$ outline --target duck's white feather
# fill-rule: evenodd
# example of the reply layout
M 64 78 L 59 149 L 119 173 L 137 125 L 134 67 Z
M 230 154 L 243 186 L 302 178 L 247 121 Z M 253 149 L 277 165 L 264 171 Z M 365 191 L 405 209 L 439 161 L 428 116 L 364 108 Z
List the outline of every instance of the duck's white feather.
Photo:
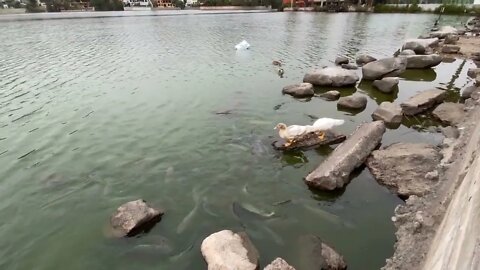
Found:
M 303 126 L 299 125 L 292 125 L 283 130 L 279 130 L 279 135 L 281 138 L 291 140 L 295 138 L 306 134 L 312 132 L 324 131 L 340 125 L 344 124 L 344 120 L 335 119 L 329 118 L 321 118 L 316 120 L 313 125 L 307 125 Z
M 336 126 L 338 126 L 343 125 L 345 121 L 341 119 L 323 118 L 319 118 L 321 119 L 316 120 L 313 125 L 312 125 L 316 132 L 317 131 L 322 131 L 330 129 Z

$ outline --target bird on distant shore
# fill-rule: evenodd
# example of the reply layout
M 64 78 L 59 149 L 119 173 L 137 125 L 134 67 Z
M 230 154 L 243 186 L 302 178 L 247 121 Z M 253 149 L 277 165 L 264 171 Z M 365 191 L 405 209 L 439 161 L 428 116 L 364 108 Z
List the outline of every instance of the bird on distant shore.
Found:
M 313 125 L 304 125 L 306 126 L 299 125 L 294 125 L 288 126 L 283 123 L 278 123 L 274 129 L 278 130 L 280 138 L 287 140 L 284 146 L 287 147 L 291 145 L 295 140 L 297 138 L 306 134 L 313 132 L 318 132 L 318 138 L 323 141 L 325 136 L 325 131 L 334 127 L 344 124 L 344 120 L 339 119 L 325 118 L 320 118 L 313 123 Z

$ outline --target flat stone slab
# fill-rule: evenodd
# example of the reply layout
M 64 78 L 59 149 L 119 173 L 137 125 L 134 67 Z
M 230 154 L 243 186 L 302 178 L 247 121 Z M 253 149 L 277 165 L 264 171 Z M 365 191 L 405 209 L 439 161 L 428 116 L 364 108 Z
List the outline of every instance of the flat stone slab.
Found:
M 438 180 L 438 172 L 436 168 L 441 159 L 441 155 L 436 147 L 430 144 L 416 143 L 397 143 L 380 150 L 373 151 L 371 156 L 367 159 L 366 164 L 372 174 L 379 183 L 385 186 L 398 195 L 403 198 L 407 198 L 412 195 L 423 196 Z
M 277 258 L 274 260 L 268 265 L 263 269 L 265 270 L 295 270 L 295 268 L 290 265 L 284 260 L 281 258 Z
M 350 181 L 349 176 L 354 169 L 360 166 L 381 141 L 386 129 L 385 124 L 381 121 L 374 121 L 376 122 L 367 123 L 360 125 L 352 135 L 344 142 L 337 147 L 315 170 L 308 174 L 304 181 L 309 187 L 321 190 L 333 190 L 344 186 Z
M 287 94 L 291 95 L 295 97 L 310 97 L 314 95 L 314 88 L 312 84 L 310 83 L 298 83 L 300 84 L 289 85 L 283 88 L 282 91 L 283 94 Z
M 327 130 L 329 131 L 325 131 L 325 135 L 323 140 L 320 139 L 318 133 L 309 133 L 296 139 L 290 146 L 285 146 L 286 141 L 284 139 L 280 139 L 273 142 L 272 145 L 276 150 L 286 151 L 297 150 L 305 150 L 313 148 L 324 145 L 328 145 L 337 144 L 345 141 L 346 137 L 345 135 L 337 133 L 333 131 Z
M 208 265 L 208 270 L 229 270 L 233 269 L 252 270 L 258 269 L 258 262 L 259 256 L 258 252 L 251 242 L 247 234 L 243 232 L 235 233 L 229 230 L 224 230 L 212 234 L 203 240 L 201 247 L 201 252 Z
M 460 46 L 454 45 L 444 45 L 442 48 L 442 53 L 448 53 L 446 54 L 451 53 L 458 53 L 460 50 L 461 49 Z
M 127 236 L 132 236 L 142 231 L 146 227 L 153 225 L 159 221 L 164 212 L 165 211 L 158 209 L 151 208 L 144 200 L 140 199 L 139 200 L 131 201 L 121 205 L 111 217 L 110 219 L 110 223 L 112 227 L 114 236 L 120 237 Z
M 338 100 L 337 107 L 341 108 L 345 108 L 355 110 L 362 110 L 366 108 L 367 102 L 367 98 L 363 95 L 358 94 L 354 94 L 354 95 L 342 97 Z
M 359 77 L 354 70 L 350 70 L 344 69 L 340 67 L 327 67 L 322 69 L 318 69 L 308 73 L 304 77 L 303 82 L 310 83 L 314 85 L 321 86 L 333 86 L 338 87 L 355 85 L 359 81 Z
M 356 64 L 360 66 L 364 65 L 370 62 L 376 61 L 377 60 L 376 58 L 369 55 L 363 54 L 356 56 Z
M 407 60 L 407 69 L 421 69 L 430 68 L 436 66 L 441 63 L 443 59 L 440 55 L 435 54 L 432 54 L 428 55 L 414 55 L 406 56 Z
M 465 116 L 465 105 L 460 103 L 455 103 L 447 102 L 439 105 L 433 110 L 432 114 L 437 118 L 443 123 L 450 125 L 456 126 L 462 122 Z
M 432 107 L 436 104 L 443 102 L 446 96 L 446 92 L 442 90 L 435 89 L 431 89 L 422 92 L 412 97 L 406 101 L 401 104 L 402 109 L 405 115 L 414 115 L 425 111 Z
M 373 121 L 374 120 L 381 120 L 390 125 L 396 126 L 400 125 L 401 122 L 403 117 L 403 113 L 402 109 L 399 105 L 389 102 L 382 102 L 379 106 L 372 114 Z
M 368 80 L 375 80 L 380 79 L 384 77 L 394 77 L 398 76 L 406 70 L 407 64 L 407 59 L 404 57 L 393 57 L 389 58 L 385 58 L 365 64 L 362 68 L 363 79 Z

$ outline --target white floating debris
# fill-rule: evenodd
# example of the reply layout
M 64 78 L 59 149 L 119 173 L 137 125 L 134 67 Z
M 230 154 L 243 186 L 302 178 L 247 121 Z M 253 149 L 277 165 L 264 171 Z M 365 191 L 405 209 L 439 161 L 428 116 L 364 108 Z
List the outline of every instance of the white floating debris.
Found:
M 250 48 L 250 44 L 245 40 L 243 40 L 243 41 L 236 45 L 235 44 L 235 49 L 238 50 L 245 50 Z

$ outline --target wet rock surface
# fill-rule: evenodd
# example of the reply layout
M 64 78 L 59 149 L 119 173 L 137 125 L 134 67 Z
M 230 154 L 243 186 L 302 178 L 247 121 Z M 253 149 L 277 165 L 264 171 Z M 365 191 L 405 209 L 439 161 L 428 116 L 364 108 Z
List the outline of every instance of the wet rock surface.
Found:
M 164 210 L 157 209 L 150 207 L 144 200 L 140 199 L 139 200 L 131 201 L 121 205 L 111 217 L 110 219 L 110 223 L 112 227 L 114 235 L 118 237 L 128 236 L 132 236 L 152 226 L 160 220 L 162 215 L 164 214 Z
M 365 96 L 358 94 L 354 94 L 354 95 L 343 97 L 340 98 L 337 105 L 338 107 L 356 110 L 360 110 L 365 109 L 365 108 L 367 104 L 367 99 Z
M 472 78 L 478 77 L 476 76 L 479 75 L 480 73 L 480 68 L 471 68 L 467 71 L 467 75 Z
M 335 90 L 331 90 L 321 94 L 319 96 L 327 100 L 331 101 L 339 99 L 340 95 L 340 92 Z
M 296 84 L 287 86 L 282 89 L 282 93 L 291 95 L 295 97 L 309 97 L 314 95 L 314 89 L 312 84 L 310 83 L 299 83 L 301 84 Z
M 394 126 L 398 126 L 401 122 L 403 117 L 403 113 L 401 108 L 399 105 L 391 103 L 392 102 L 382 102 L 377 109 L 373 112 L 372 116 L 373 120 L 381 120 L 385 122 L 387 124 Z
M 444 138 L 453 138 L 455 139 L 459 137 L 460 133 L 458 129 L 454 127 L 449 126 L 441 129 L 442 134 L 446 137 Z
M 432 114 L 437 118 L 443 123 L 450 125 L 456 126 L 462 122 L 465 116 L 465 108 L 464 104 L 458 103 L 457 103 L 446 102 L 439 105 L 433 110 Z
M 235 233 L 229 230 L 224 230 L 212 234 L 203 240 L 201 247 L 201 252 L 208 265 L 208 270 L 228 270 L 232 269 L 255 270 L 258 268 L 258 260 L 259 256 L 258 252 L 251 242 L 248 236 L 243 232 Z
M 307 270 L 343 270 L 347 269 L 347 265 L 345 261 L 341 255 L 334 249 L 322 241 L 320 237 L 313 235 L 305 235 L 298 238 L 300 248 L 299 252 L 300 252 L 299 256 L 303 258 L 303 265 L 298 269 Z
M 402 50 L 411 50 L 417 54 L 425 54 L 428 47 L 436 46 L 438 43 L 438 39 L 436 38 L 429 38 L 427 39 L 412 39 L 406 40 L 402 47 Z
M 349 59 L 348 58 L 344 56 L 339 56 L 341 57 L 337 57 L 335 60 L 335 64 L 338 65 L 347 64 L 349 63 Z
M 377 59 L 371 56 L 365 54 L 361 54 L 356 57 L 356 64 L 360 66 L 362 66 L 370 62 L 376 61 Z
M 459 36 L 454 34 L 449 34 L 451 35 L 447 35 L 444 41 L 444 44 L 456 44 L 459 39 Z
M 445 91 L 436 89 L 431 89 L 429 90 L 423 91 L 416 95 L 405 101 L 401 105 L 402 109 L 405 115 L 414 115 L 422 112 L 427 110 L 435 105 L 435 104 L 440 103 L 444 100 L 446 95 Z
M 274 260 L 268 265 L 263 269 L 265 270 L 295 270 L 295 268 L 290 265 L 284 260 L 281 258 L 277 258 Z
M 350 181 L 349 176 L 354 169 L 360 166 L 381 141 L 386 129 L 385 124 L 381 121 L 374 121 L 376 122 L 367 123 L 360 125 L 356 130 L 346 141 L 341 144 L 313 171 L 305 177 L 305 182 L 309 187 L 322 190 L 333 190 L 344 186 Z
M 341 67 L 345 69 L 351 70 L 355 70 L 359 68 L 358 67 L 357 65 L 352 63 L 347 63 L 349 64 L 342 64 Z
M 328 67 L 321 69 L 315 70 L 306 74 L 303 80 L 304 82 L 319 86 L 335 86 L 339 87 L 344 86 L 350 86 L 355 85 L 359 78 L 359 77 L 355 71 L 351 70 L 344 69 L 340 67 Z
M 432 54 L 428 55 L 416 55 L 406 56 L 407 60 L 407 69 L 419 69 L 430 68 L 436 66 L 441 63 L 443 58 L 439 55 L 435 54 Z
M 410 49 L 406 49 L 402 51 L 401 51 L 399 55 L 401 56 L 416 55 L 415 51 L 414 51 Z
M 386 77 L 388 78 L 383 78 L 380 80 L 375 80 L 372 85 L 377 89 L 382 92 L 385 93 L 390 93 L 394 91 L 397 87 L 399 83 L 399 79 L 395 77 Z
M 422 196 L 434 185 L 438 177 L 425 177 L 428 173 L 436 171 L 437 166 L 441 159 L 441 155 L 436 147 L 432 145 L 420 143 L 397 143 L 380 150 L 373 151 L 370 157 L 367 159 L 366 164 L 372 174 L 379 183 L 385 186 L 402 198 L 406 198 L 412 195 Z
M 476 86 L 468 86 L 470 87 L 466 87 L 461 93 L 461 97 L 464 98 L 470 98 L 474 92 L 479 92 L 480 90 L 480 88 Z
M 390 58 L 387 58 L 371 62 L 366 64 L 362 67 L 363 79 L 368 80 L 373 80 L 380 79 L 384 77 L 395 77 L 399 75 L 405 71 L 407 66 L 407 59 L 404 57 L 394 57 Z
M 442 48 L 442 53 L 452 54 L 457 53 L 460 51 L 460 46 L 454 45 L 444 45 Z

